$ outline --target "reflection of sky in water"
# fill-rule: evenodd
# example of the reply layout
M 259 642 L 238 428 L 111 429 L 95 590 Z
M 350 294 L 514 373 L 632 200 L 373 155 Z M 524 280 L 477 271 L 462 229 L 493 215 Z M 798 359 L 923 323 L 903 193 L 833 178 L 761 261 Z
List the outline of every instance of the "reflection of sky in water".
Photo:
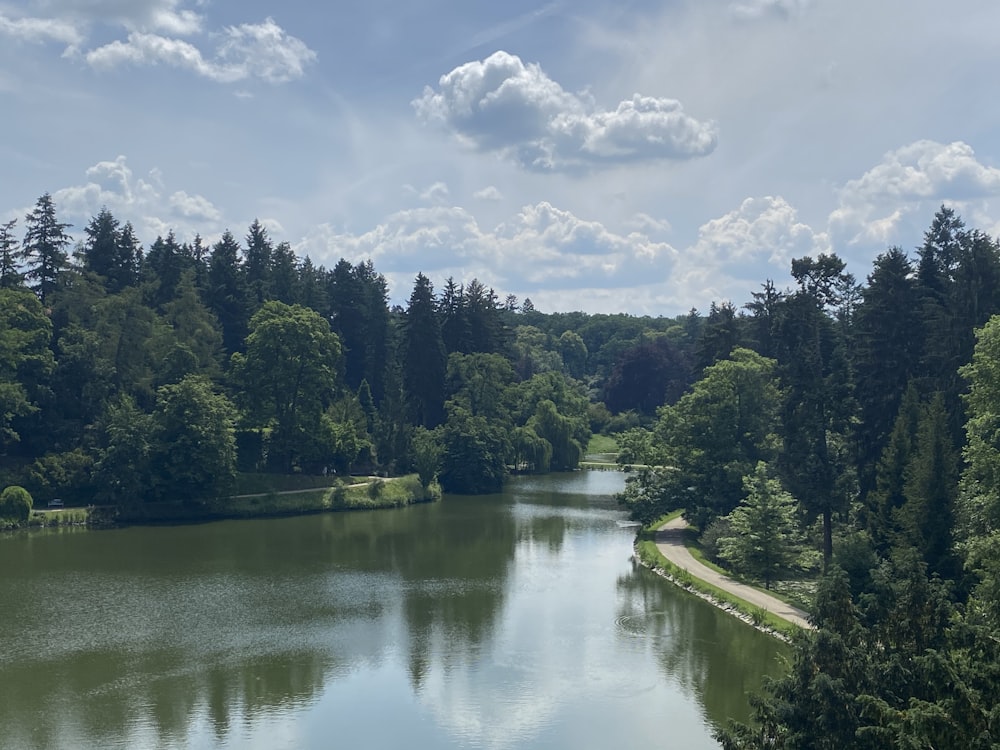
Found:
M 759 680 L 759 664 L 726 665 L 749 650 L 771 660 L 774 651 L 730 628 L 745 628 L 631 565 L 633 529 L 623 528 L 612 496 L 625 477 L 611 471 L 512 479 L 513 502 L 500 498 L 447 498 L 441 503 L 398 511 L 163 529 L 132 529 L 60 539 L 35 538 L 31 565 L 12 557 L 16 545 L 0 546 L 0 563 L 27 565 L 25 578 L 0 580 L 0 601 L 23 601 L 21 607 L 0 609 L 4 631 L 33 633 L 0 651 L 0 746 L 50 747 L 267 748 L 385 747 L 436 748 L 585 748 L 660 744 L 667 726 L 673 747 L 716 747 L 705 724 L 745 702 L 743 682 Z M 99 552 L 101 542 L 130 546 L 105 559 Z

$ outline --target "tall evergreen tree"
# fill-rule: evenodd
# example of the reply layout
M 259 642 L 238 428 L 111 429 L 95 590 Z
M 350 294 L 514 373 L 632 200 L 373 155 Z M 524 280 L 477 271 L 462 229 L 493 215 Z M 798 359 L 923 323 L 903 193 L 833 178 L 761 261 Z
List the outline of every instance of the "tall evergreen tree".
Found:
M 849 430 L 855 410 L 850 387 L 851 378 L 844 350 L 843 328 L 835 324 L 827 312 L 839 310 L 842 305 L 841 291 L 854 283 L 844 272 L 844 263 L 835 256 L 820 255 L 817 260 L 805 258 L 792 261 L 792 272 L 801 287 L 784 302 L 780 334 L 782 380 L 785 390 L 783 449 L 779 462 L 783 483 L 811 514 L 822 519 L 824 564 L 829 565 L 833 549 L 833 518 L 836 513 L 846 511 L 852 488 L 854 457 L 849 454 Z
M 26 216 L 25 227 L 25 235 L 22 245 L 22 253 L 27 269 L 25 276 L 44 304 L 56 287 L 59 275 L 68 265 L 70 259 L 65 248 L 70 244 L 71 238 L 65 231 L 72 225 L 58 221 L 54 203 L 49 193 L 44 193 L 37 201 L 34 209 Z
M 20 255 L 19 244 L 13 233 L 16 225 L 16 219 L 10 221 L 0 225 L 0 289 L 9 289 L 18 288 L 23 285 L 23 276 L 20 272 L 18 259 Z
M 97 215 L 93 217 L 84 229 L 86 237 L 83 244 L 83 265 L 85 269 L 94 273 L 105 279 L 110 291 L 115 291 L 107 281 L 115 275 L 115 270 L 117 265 L 121 230 L 119 222 L 107 208 L 103 207 Z
M 921 555 L 930 572 L 952 580 L 957 574 L 957 559 L 953 550 L 955 519 L 955 505 L 958 482 L 958 458 L 953 446 L 943 394 L 936 394 L 931 402 L 922 412 L 913 456 L 906 470 L 904 490 L 906 501 L 900 510 L 901 525 L 906 539 Z
M 403 324 L 403 359 L 404 387 L 411 415 L 416 424 L 432 429 L 442 422 L 444 415 L 444 385 L 447 362 L 447 356 L 436 311 L 436 302 L 432 282 L 420 272 L 416 278 Z
M 273 250 L 273 246 L 266 228 L 255 218 L 249 229 L 246 239 L 246 260 L 244 266 L 246 284 L 251 302 L 255 312 L 270 296 L 270 274 Z
M 442 337 L 447 351 L 449 355 L 456 352 L 466 353 L 470 351 L 470 335 L 465 300 L 464 287 L 456 283 L 453 278 L 449 277 L 446 282 L 439 299 L 438 310 L 441 322 Z
M 206 305 L 214 312 L 222 327 L 224 348 L 228 354 L 241 350 L 247 334 L 249 315 L 249 306 L 240 259 L 240 245 L 228 229 L 213 247 L 209 262 L 206 296 Z
M 900 248 L 891 248 L 876 259 L 854 319 L 851 340 L 852 361 L 860 418 L 855 429 L 858 448 L 858 462 L 860 489 L 863 497 L 874 488 L 876 464 L 885 448 L 908 383 L 918 373 L 922 335 L 919 296 L 910 261 Z
M 883 557 L 888 557 L 890 551 L 900 538 L 900 511 L 906 500 L 906 476 L 916 447 L 921 410 L 918 392 L 911 382 L 904 395 L 892 430 L 877 467 L 874 488 L 866 497 L 865 523 L 876 551 Z

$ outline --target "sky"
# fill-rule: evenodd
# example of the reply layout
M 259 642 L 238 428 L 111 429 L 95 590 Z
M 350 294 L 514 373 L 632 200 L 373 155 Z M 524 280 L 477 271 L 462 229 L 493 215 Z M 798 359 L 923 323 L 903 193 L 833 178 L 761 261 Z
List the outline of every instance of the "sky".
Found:
M 0 221 L 23 218 L 41 194 L 49 192 L 75 240 L 102 206 L 134 226 L 145 247 L 172 229 L 180 240 L 216 240 L 227 229 L 242 238 L 255 218 L 317 266 L 371 259 L 388 280 L 392 302 L 404 304 L 420 271 L 440 289 L 448 277 L 464 283 L 474 278 L 547 312 L 578 310 L 671 316 L 729 301 L 740 307 L 768 279 L 785 288 L 792 258 L 836 251 L 861 282 L 878 254 L 897 244 L 912 254 L 941 204 L 956 208 L 968 226 L 1000 234 L 1000 43 L 1000 5 L 994 0 L 642 0 L 484 3 L 466 0 L 374 0 L 324 3 L 283 0 L 0 0 Z

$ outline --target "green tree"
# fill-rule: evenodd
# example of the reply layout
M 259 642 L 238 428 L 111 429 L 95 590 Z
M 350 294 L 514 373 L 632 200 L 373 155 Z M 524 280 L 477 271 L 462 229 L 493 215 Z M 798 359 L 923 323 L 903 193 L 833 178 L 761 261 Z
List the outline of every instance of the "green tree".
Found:
M 20 440 L 22 429 L 17 425 L 21 420 L 36 412 L 48 395 L 48 383 L 55 366 L 54 358 L 49 346 L 52 330 L 51 322 L 46 315 L 38 298 L 26 289 L 0 289 L 0 454 L 4 454 L 10 445 Z
M 958 458 L 952 444 L 948 415 L 945 409 L 943 394 L 936 394 L 930 404 L 922 411 L 912 458 L 906 469 L 904 491 L 906 501 L 900 509 L 901 526 L 908 542 L 919 551 L 930 572 L 949 579 L 954 578 L 958 572 L 952 547 L 955 522 L 955 501 L 958 483 Z
M 270 296 L 270 275 L 274 248 L 267 231 L 257 218 L 253 220 L 245 240 L 246 244 L 246 257 L 244 268 L 247 289 L 250 301 L 254 311 L 260 307 Z
M 573 435 L 573 420 L 560 414 L 552 401 L 547 399 L 539 403 L 535 414 L 529 421 L 528 425 L 535 434 L 549 443 L 551 447 L 550 468 L 559 471 L 566 471 L 576 469 L 583 454 L 583 448 Z
M 21 486 L 12 485 L 5 488 L 0 494 L 0 518 L 19 523 L 26 523 L 30 515 L 33 504 L 33 499 L 29 492 Z
M 271 449 L 285 471 L 292 471 L 299 454 L 314 436 L 322 414 L 335 397 L 338 384 L 337 377 L 340 355 L 340 343 L 328 324 L 317 312 L 298 305 L 289 306 L 278 301 L 269 301 L 251 318 L 245 353 L 235 353 L 232 358 L 232 378 L 239 388 L 243 407 L 251 423 L 259 427 L 271 429 Z
M 778 465 L 783 483 L 811 515 L 822 519 L 824 564 L 828 565 L 832 557 L 834 516 L 847 510 L 850 498 L 856 494 L 853 467 L 857 464 L 851 449 L 850 434 L 856 410 L 851 386 L 850 369 L 845 350 L 844 327 L 831 318 L 830 311 L 844 309 L 845 291 L 853 288 L 853 278 L 843 272 L 843 262 L 835 256 L 820 255 L 817 260 L 807 258 L 792 260 L 792 272 L 801 288 L 785 300 L 778 330 L 779 363 L 785 398 L 782 410 L 782 448 Z
M 783 573 L 797 566 L 801 558 L 803 540 L 796 513 L 796 500 L 782 488 L 778 480 L 770 477 L 767 464 L 759 461 L 753 474 L 744 477 L 745 500 L 727 516 L 731 535 L 720 539 L 718 543 L 721 557 L 733 564 L 737 570 L 763 582 L 766 588 Z
M 96 498 L 99 502 L 115 505 L 129 505 L 152 499 L 153 482 L 151 459 L 152 442 L 154 438 L 153 418 L 139 409 L 131 397 L 124 394 L 108 405 L 97 426 L 99 446 L 94 464 L 94 482 Z
M 905 393 L 889 439 L 876 470 L 875 489 L 866 497 L 867 509 L 865 521 L 876 551 L 883 557 L 887 557 L 891 548 L 898 540 L 901 532 L 900 521 L 900 510 L 906 501 L 906 476 L 915 450 L 921 413 L 921 406 L 916 388 L 911 384 Z
M 215 314 L 221 326 L 223 337 L 223 346 L 228 354 L 240 350 L 247 335 L 247 322 L 249 314 L 249 301 L 242 267 L 240 261 L 240 245 L 228 229 L 213 247 L 209 260 L 206 296 L 206 304 Z
M 14 229 L 16 225 L 16 219 L 10 221 L 0 225 L 0 288 L 6 289 L 17 288 L 23 285 L 23 277 L 19 269 L 19 261 L 20 253 L 19 244 L 14 234 Z
M 448 492 L 463 494 L 481 494 L 497 492 L 501 489 L 507 472 L 507 459 L 511 452 L 510 429 L 475 413 L 456 402 L 448 402 L 448 417 L 442 428 L 442 443 L 444 450 L 439 477 L 443 489 Z
M 436 478 L 441 465 L 442 453 L 442 448 L 434 432 L 422 427 L 417 427 L 412 438 L 413 465 L 418 474 L 423 489 L 427 489 Z
M 962 368 L 961 375 L 969 384 L 969 390 L 965 398 L 968 417 L 966 424 L 968 439 L 964 450 L 965 468 L 961 478 L 960 519 L 960 537 L 965 538 L 961 546 L 966 559 L 966 568 L 979 579 L 975 605 L 994 627 L 1000 627 L 1000 443 L 997 438 L 1000 433 L 1000 316 L 995 316 L 976 334 L 977 342 L 971 363 Z
M 196 501 L 221 495 L 231 490 L 236 476 L 235 408 L 226 396 L 215 391 L 208 380 L 200 376 L 188 376 L 178 383 L 162 386 L 157 393 L 157 405 L 152 417 L 150 445 L 150 461 L 155 495 L 162 500 Z
M 71 239 L 65 230 L 72 225 L 58 221 L 54 203 L 49 193 L 44 193 L 37 201 L 34 209 L 26 216 L 25 227 L 26 232 L 22 245 L 22 253 L 27 269 L 25 275 L 44 304 L 47 299 L 56 288 L 59 275 L 68 265 L 68 254 L 65 248 L 70 244 Z
M 851 361 L 859 407 L 859 419 L 855 431 L 858 448 L 859 482 L 863 499 L 875 486 L 876 465 L 887 445 L 908 384 L 918 373 L 922 341 L 919 296 L 910 261 L 900 248 L 892 248 L 876 258 L 872 272 L 868 277 L 868 285 L 862 292 L 862 301 L 855 314 L 851 338 Z
M 418 273 L 403 322 L 403 379 L 408 405 L 412 420 L 417 424 L 432 429 L 443 420 L 445 395 L 444 391 L 447 356 L 436 311 L 436 302 L 432 284 L 426 276 Z

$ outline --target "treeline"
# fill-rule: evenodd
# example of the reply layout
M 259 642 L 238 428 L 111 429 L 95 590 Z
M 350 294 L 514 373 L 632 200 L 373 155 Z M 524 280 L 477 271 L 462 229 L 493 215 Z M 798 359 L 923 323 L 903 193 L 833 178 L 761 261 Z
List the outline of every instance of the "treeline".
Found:
M 769 282 L 740 310 L 729 304 L 712 309 L 700 338 L 698 380 L 675 400 L 661 407 L 653 424 L 621 435 L 622 461 L 648 466 L 631 479 L 622 498 L 637 519 L 648 521 L 681 506 L 700 529 L 704 549 L 738 572 L 769 584 L 821 560 L 824 572 L 813 614 L 818 630 L 797 641 L 793 669 L 755 702 L 757 724 L 720 733 L 725 748 L 823 748 L 1000 747 L 1000 588 L 1000 316 L 1000 247 L 994 238 L 966 227 L 953 210 L 941 208 L 913 258 L 897 247 L 878 255 L 865 283 L 859 284 L 836 256 L 795 259 L 790 268 L 796 287 L 780 291 Z
M 88 222 L 75 243 L 47 193 L 24 219 L 0 225 L 0 486 L 21 485 L 40 501 L 60 497 L 72 504 L 120 504 L 209 497 L 229 492 L 236 471 L 329 474 L 418 471 L 427 483 L 436 475 L 449 491 L 486 492 L 497 489 L 508 472 L 575 468 L 592 431 L 639 423 L 632 404 L 634 362 L 655 378 L 657 356 L 642 356 L 650 333 L 679 327 L 679 322 L 626 316 L 546 315 L 510 296 L 503 299 L 476 279 L 462 285 L 448 278 L 437 293 L 428 277 L 417 275 L 407 307 L 389 307 L 386 281 L 370 262 L 339 261 L 331 270 L 295 256 L 288 243 L 273 243 L 265 227 L 255 220 L 241 240 L 227 230 L 216 243 L 180 242 L 171 231 L 144 248 L 132 227 L 104 208 Z M 603 405 L 605 394 L 615 410 L 627 412 L 617 419 Z

